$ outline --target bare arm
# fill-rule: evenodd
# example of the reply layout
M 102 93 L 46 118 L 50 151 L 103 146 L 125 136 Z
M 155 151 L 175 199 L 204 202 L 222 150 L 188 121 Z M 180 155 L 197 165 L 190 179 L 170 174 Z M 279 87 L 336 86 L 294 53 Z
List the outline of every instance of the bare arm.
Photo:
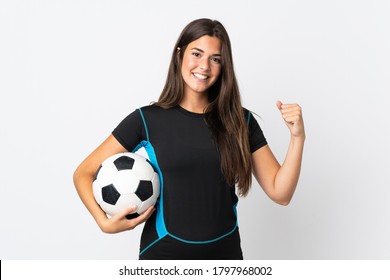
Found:
M 127 151 L 111 134 L 107 139 L 86 158 L 78 167 L 74 173 L 73 178 L 76 189 L 82 201 L 97 223 L 103 232 L 110 233 L 115 233 L 132 229 L 139 224 L 145 221 L 153 212 L 154 208 L 150 207 L 147 211 L 138 217 L 130 220 L 129 220 L 124 217 L 135 209 L 131 207 L 114 216 L 109 219 L 96 202 L 93 195 L 92 186 L 93 179 L 98 168 L 103 161 L 111 155 Z
M 261 148 L 252 154 L 253 166 L 253 172 L 255 177 L 267 195 L 274 201 L 282 205 L 288 205 L 292 198 L 296 188 L 300 174 L 302 159 L 305 138 L 305 134 L 302 115 L 302 111 L 299 105 L 295 104 L 286 104 L 284 105 L 279 101 L 277 105 L 288 128 L 289 128 L 291 136 L 287 153 L 282 165 L 279 164 L 268 145 Z

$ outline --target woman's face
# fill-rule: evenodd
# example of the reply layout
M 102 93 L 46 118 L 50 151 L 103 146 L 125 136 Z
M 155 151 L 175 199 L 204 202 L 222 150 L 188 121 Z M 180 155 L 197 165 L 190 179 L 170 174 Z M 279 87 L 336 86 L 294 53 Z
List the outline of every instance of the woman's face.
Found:
M 207 93 L 207 90 L 217 81 L 221 71 L 221 42 L 219 38 L 205 35 L 190 43 L 187 47 L 183 55 L 181 71 L 184 82 L 184 94 L 202 93 Z

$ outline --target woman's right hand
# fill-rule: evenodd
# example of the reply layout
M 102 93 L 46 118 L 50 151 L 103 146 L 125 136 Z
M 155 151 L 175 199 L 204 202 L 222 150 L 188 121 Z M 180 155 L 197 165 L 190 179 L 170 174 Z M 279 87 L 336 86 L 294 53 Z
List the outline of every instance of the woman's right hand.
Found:
M 149 207 L 146 211 L 139 216 L 131 219 L 127 219 L 126 216 L 135 210 L 134 205 L 128 208 L 109 218 L 103 220 L 98 224 L 101 230 L 105 233 L 111 233 L 109 234 L 117 233 L 134 229 L 135 227 L 144 222 L 152 215 L 155 210 L 154 206 Z

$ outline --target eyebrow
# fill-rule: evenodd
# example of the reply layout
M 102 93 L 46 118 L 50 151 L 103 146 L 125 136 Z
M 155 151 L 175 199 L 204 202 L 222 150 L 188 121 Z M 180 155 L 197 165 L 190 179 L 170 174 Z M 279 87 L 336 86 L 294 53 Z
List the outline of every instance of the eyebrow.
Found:
M 205 52 L 201 49 L 195 47 L 190 50 L 196 50 L 202 53 L 203 53 Z M 212 54 L 212 56 L 217 56 L 221 57 L 221 54 Z

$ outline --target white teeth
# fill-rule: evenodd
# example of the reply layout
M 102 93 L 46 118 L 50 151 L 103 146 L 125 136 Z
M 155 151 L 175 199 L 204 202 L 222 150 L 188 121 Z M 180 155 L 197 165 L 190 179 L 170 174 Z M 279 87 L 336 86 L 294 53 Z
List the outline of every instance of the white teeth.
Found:
M 196 73 L 193 73 L 194 76 L 199 79 L 205 80 L 209 77 L 208 76 Z

